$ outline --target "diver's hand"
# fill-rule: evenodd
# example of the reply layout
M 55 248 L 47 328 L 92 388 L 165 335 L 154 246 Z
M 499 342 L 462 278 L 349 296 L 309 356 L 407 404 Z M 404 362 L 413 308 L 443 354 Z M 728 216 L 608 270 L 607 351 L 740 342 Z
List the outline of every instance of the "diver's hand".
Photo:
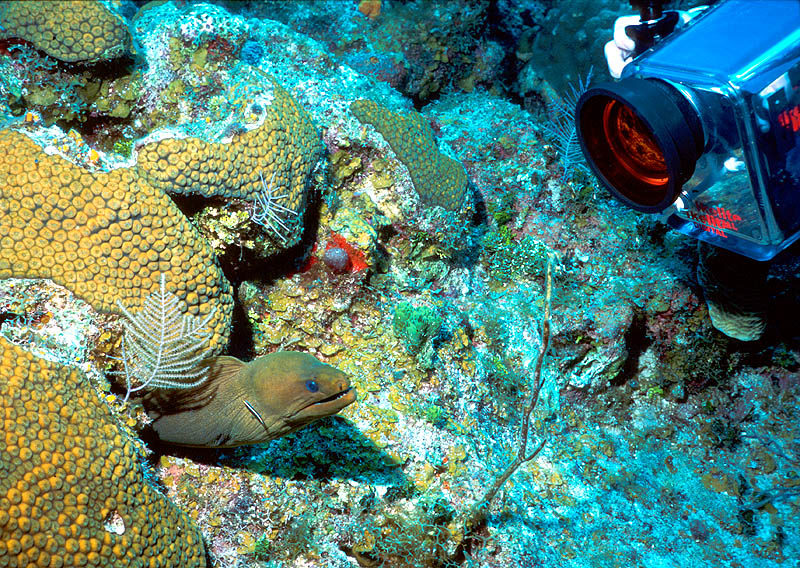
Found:
M 614 26 L 613 40 L 606 43 L 604 49 L 606 60 L 607 61 L 610 75 L 615 78 L 620 78 L 622 70 L 631 60 L 635 45 L 634 41 L 626 35 L 625 30 L 627 26 L 639 24 L 640 18 L 638 15 L 622 16 L 616 20 Z
M 621 16 L 615 21 L 614 28 L 613 39 L 605 44 L 604 51 L 609 70 L 610 75 L 615 78 L 620 78 L 623 69 L 632 59 L 632 55 L 635 48 L 635 42 L 624 32 L 627 26 L 639 24 L 641 18 L 637 15 Z M 684 25 L 695 16 L 707 8 L 708 6 L 703 5 L 691 9 L 687 11 L 678 11 L 680 16 L 680 20 L 676 28 L 677 29 Z

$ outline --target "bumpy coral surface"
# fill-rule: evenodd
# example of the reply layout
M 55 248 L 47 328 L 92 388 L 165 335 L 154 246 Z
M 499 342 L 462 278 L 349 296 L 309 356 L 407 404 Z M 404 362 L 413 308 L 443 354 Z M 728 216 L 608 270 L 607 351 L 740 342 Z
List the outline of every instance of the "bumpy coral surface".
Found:
M 395 113 L 371 100 L 361 99 L 352 103 L 350 109 L 361 122 L 373 125 L 387 141 L 397 156 L 408 168 L 415 188 L 424 204 L 432 206 L 440 206 L 448 210 L 457 211 L 463 203 L 468 181 L 463 166 L 455 160 L 439 152 L 431 127 L 421 114 L 412 111 L 406 115 Z
M 207 244 L 167 196 L 135 176 L 129 169 L 90 173 L 55 155 L 47 155 L 31 140 L 20 132 L 0 131 L 0 144 L 4 149 L 0 166 L 0 277 L 48 278 L 66 287 L 100 311 L 118 313 L 117 299 L 127 306 L 136 306 L 142 297 L 158 288 L 161 273 L 165 273 L 168 288 L 188 305 L 188 313 L 195 315 L 216 311 L 210 323 L 214 332 L 211 343 L 213 349 L 220 349 L 227 341 L 233 306 L 230 288 Z
M 94 62 L 111 59 L 123 55 L 129 51 L 131 43 L 130 34 L 123 20 L 108 10 L 104 4 L 98 1 L 71 0 L 73 1 L 55 3 L 48 1 L 6 2 L 0 9 L 0 22 L 5 31 L 3 36 L 23 39 L 31 43 L 38 49 L 60 60 L 68 62 Z
M 142 176 L 155 186 L 166 192 L 253 200 L 259 193 L 273 208 L 276 204 L 281 211 L 281 222 L 289 229 L 282 231 L 289 247 L 300 237 L 302 219 L 306 205 L 310 176 L 323 146 L 307 112 L 299 106 L 290 94 L 272 80 L 272 88 L 265 100 L 270 104 L 256 105 L 254 111 L 261 113 L 262 124 L 250 131 L 234 135 L 228 143 L 215 143 L 196 138 L 169 138 L 145 146 L 139 153 L 138 164 Z
M 116 423 L 110 411 L 98 398 L 84 375 L 77 370 L 39 359 L 0 337 L 0 417 L 3 421 L 3 435 L 0 442 L 0 566 L 19 567 L 44 566 L 205 566 L 205 555 L 202 537 L 196 526 L 170 502 L 145 481 L 136 448 Z

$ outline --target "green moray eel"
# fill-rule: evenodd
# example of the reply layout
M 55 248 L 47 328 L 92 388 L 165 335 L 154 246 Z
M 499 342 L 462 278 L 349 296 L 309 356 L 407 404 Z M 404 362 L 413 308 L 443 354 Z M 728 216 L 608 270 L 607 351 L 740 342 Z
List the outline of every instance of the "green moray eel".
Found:
M 203 363 L 208 369 L 208 378 L 201 386 L 190 389 L 161 389 L 150 392 L 142 400 L 145 409 L 153 420 L 152 426 L 161 441 L 186 446 L 211 447 L 230 447 L 264 442 L 291 433 L 320 418 L 335 414 L 356 400 L 356 395 L 344 373 L 308 354 L 290 351 L 283 351 L 264 355 L 247 364 L 230 356 L 213 357 Z

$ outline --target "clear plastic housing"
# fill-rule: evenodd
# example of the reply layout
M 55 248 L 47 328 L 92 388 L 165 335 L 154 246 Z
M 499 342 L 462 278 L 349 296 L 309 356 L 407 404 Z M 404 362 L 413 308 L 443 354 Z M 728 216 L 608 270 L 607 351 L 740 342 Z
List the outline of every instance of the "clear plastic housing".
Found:
M 705 146 L 692 177 L 684 186 L 679 198 L 659 215 L 670 226 L 686 234 L 755 259 L 770 259 L 800 237 L 800 1 L 772 0 L 727 0 L 711 8 L 626 67 L 624 76 L 663 80 L 678 90 L 693 104 L 701 119 Z

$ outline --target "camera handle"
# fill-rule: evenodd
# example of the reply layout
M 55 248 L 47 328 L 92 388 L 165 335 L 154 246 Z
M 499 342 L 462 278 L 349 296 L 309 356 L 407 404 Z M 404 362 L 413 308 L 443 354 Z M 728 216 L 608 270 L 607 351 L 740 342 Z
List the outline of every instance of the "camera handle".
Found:
M 640 11 L 640 24 L 625 26 L 625 34 L 634 41 L 636 46 L 632 54 L 634 58 L 654 45 L 656 41 L 670 34 L 674 29 L 680 18 L 678 11 L 663 11 L 663 5 L 669 0 L 629 0 L 632 7 Z

